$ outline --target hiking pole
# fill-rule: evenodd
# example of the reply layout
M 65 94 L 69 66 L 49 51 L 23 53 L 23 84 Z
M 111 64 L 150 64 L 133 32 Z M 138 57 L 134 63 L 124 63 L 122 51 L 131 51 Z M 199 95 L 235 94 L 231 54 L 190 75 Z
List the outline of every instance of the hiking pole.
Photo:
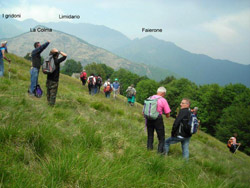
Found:
M 236 152 L 240 146 L 239 144 L 234 153 L 235 155 L 236 153 Z
M 9 81 L 11 76 L 10 71 L 10 63 L 9 61 L 9 66 L 8 70 L 9 76 Z

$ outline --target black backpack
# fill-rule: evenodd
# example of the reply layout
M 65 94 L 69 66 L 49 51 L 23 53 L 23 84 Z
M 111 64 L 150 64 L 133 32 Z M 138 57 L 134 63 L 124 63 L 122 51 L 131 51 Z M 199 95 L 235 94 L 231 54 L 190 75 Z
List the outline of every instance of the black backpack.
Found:
M 42 72 L 45 74 L 50 74 L 54 72 L 56 68 L 54 61 L 53 55 L 51 55 L 46 58 L 45 59 L 42 65 Z
M 89 77 L 89 84 L 88 82 L 89 86 L 93 86 L 94 85 L 94 81 L 93 77 Z
M 96 84 L 100 86 L 102 82 L 102 79 L 99 77 L 98 76 L 96 83 Z

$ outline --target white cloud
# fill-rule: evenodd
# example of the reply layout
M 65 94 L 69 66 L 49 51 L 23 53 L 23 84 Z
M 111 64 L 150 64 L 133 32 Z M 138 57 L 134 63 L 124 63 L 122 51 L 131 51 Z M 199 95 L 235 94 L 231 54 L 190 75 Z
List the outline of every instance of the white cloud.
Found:
M 41 22 L 56 21 L 56 22 L 60 21 L 59 18 L 59 14 L 63 14 L 63 11 L 57 8 L 44 5 L 32 5 L 30 6 L 25 3 L 23 3 L 18 7 L 17 7 L 6 9 L 0 9 L 1 12 L 5 14 L 21 14 L 21 16 L 20 20 L 24 20 L 30 18 L 34 19 L 37 21 Z
M 243 41 L 248 38 L 249 38 L 250 28 L 250 10 L 246 10 L 248 11 L 239 12 L 241 13 L 221 17 L 211 22 L 206 22 L 208 23 L 203 24 L 203 26 L 206 30 L 215 34 L 221 42 L 232 43 L 238 41 Z

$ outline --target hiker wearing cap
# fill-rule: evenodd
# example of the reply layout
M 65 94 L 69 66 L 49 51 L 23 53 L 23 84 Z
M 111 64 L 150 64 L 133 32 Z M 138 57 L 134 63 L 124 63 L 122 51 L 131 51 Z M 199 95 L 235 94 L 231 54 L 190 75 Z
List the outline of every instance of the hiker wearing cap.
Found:
M 117 78 L 115 78 L 115 82 L 113 82 L 113 97 L 116 98 L 120 92 L 120 85 Z
M 85 86 L 87 79 L 87 75 L 86 70 L 83 70 L 81 73 L 80 78 L 82 82 L 82 85 Z
M 0 52 L 0 77 L 3 77 L 4 73 L 4 61 L 3 59 L 7 60 L 10 64 L 11 62 L 12 61 L 5 56 L 5 52 L 8 53 L 7 46 L 7 41 L 6 41 L 1 43 Z
M 93 96 L 95 93 L 95 89 L 96 79 L 93 73 L 88 77 L 87 81 L 88 83 L 89 94 Z
M 34 45 L 35 49 L 33 50 L 31 54 L 32 62 L 32 66 L 30 72 L 31 78 L 31 82 L 30 86 L 29 91 L 28 91 L 31 96 L 34 96 L 35 94 L 35 89 L 38 83 L 38 80 L 39 72 L 42 62 L 41 63 L 41 58 L 40 54 L 45 50 L 50 43 L 50 40 L 42 45 L 41 46 L 40 42 L 35 42 Z
M 175 144 L 176 143 L 181 142 L 182 148 L 182 153 L 184 158 L 187 159 L 189 158 L 189 143 L 192 135 L 190 131 L 191 130 L 187 130 L 184 128 L 188 127 L 189 118 L 191 113 L 189 109 L 190 105 L 190 100 L 186 98 L 183 98 L 180 104 L 180 111 L 176 119 L 173 124 L 171 135 L 165 142 L 166 155 L 167 153 L 168 155 L 169 149 L 171 144 Z
M 165 146 L 164 148 L 165 141 L 165 131 L 163 119 L 163 115 L 164 113 L 167 118 L 171 116 L 170 115 L 171 110 L 166 99 L 164 97 L 166 94 L 166 89 L 163 87 L 159 87 L 157 90 L 157 94 L 150 97 L 146 100 L 145 100 L 143 112 L 145 119 L 147 130 L 148 139 L 147 140 L 147 149 L 152 151 L 153 147 L 154 135 L 154 130 L 156 130 L 157 135 L 159 143 L 158 144 L 158 153 L 165 154 Z
M 65 53 L 60 51 L 55 48 L 54 48 L 50 51 L 50 55 L 53 55 L 53 57 L 56 69 L 55 67 L 55 69 L 52 73 L 47 75 L 47 80 L 46 84 L 47 90 L 47 98 L 48 104 L 52 106 L 55 104 L 56 100 L 56 96 L 58 88 L 59 77 L 60 69 L 60 63 L 64 61 L 67 57 L 67 53 L 66 55 Z M 63 56 L 59 58 L 59 55 L 61 55 Z
M 238 148 L 237 149 L 237 145 L 238 147 L 242 144 L 241 143 L 237 143 L 236 138 L 238 136 L 237 133 L 234 133 L 234 136 L 232 137 L 228 140 L 228 144 L 227 145 L 230 150 L 230 152 L 235 153 Z
M 135 101 L 136 91 L 133 84 L 127 88 L 126 93 L 127 91 L 127 96 L 128 104 L 131 104 L 129 105 L 133 106 Z
M 113 89 L 109 78 L 104 84 L 104 91 L 106 98 L 110 98 L 110 93 L 111 95 L 112 89 Z

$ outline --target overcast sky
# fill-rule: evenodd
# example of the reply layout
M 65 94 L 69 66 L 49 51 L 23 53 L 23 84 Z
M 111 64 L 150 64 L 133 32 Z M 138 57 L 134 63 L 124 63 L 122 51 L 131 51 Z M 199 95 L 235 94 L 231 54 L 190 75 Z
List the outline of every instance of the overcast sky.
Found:
M 201 53 L 219 59 L 226 59 L 243 64 L 250 64 L 250 0 L 28 0 L 1 0 L 0 5 L 0 14 L 21 13 L 22 17 L 21 20 L 32 18 L 41 22 L 56 22 L 61 21 L 58 17 L 59 14 L 64 14 L 81 15 L 79 20 L 68 21 L 104 25 L 110 28 L 120 31 L 131 39 L 140 38 L 150 34 L 142 32 L 142 28 L 163 29 L 162 33 L 149 33 L 157 38 L 170 41 L 182 48 L 193 53 Z

